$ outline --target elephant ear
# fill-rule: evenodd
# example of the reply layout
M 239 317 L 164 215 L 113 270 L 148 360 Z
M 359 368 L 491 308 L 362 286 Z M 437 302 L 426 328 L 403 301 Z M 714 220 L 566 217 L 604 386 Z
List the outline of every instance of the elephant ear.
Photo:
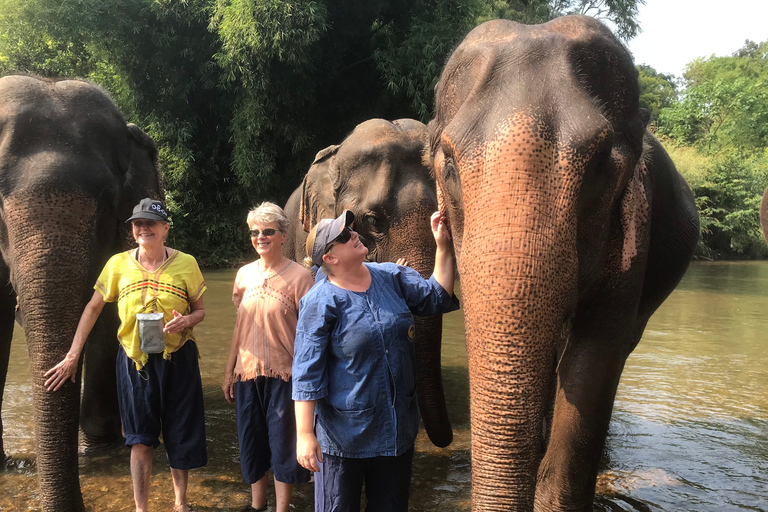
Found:
M 768 242 L 768 188 L 766 188 L 763 194 L 762 199 L 760 210 L 760 222 L 762 231 L 767 244 Z
M 126 148 L 124 176 L 121 196 L 119 200 L 118 217 L 119 227 L 124 228 L 126 220 L 131 216 L 133 208 L 142 198 L 149 197 L 164 201 L 164 191 L 158 158 L 158 150 L 154 140 L 136 125 L 127 123 L 127 143 Z
M 299 211 L 299 220 L 305 232 L 309 232 L 319 220 L 335 213 L 335 194 L 332 192 L 336 189 L 333 168 L 333 157 L 338 153 L 339 145 L 332 145 L 318 152 L 307 174 L 302 181 L 301 189 L 301 199 Z
M 651 110 L 647 108 L 643 107 L 640 108 L 640 113 L 644 130 L 648 125 L 650 121 L 651 115 Z

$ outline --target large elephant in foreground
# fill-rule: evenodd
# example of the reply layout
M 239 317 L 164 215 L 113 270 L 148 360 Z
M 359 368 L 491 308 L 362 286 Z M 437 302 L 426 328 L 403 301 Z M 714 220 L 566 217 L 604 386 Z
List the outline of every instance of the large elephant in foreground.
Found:
M 676 286 L 689 265 L 698 237 L 698 219 L 693 196 L 661 145 L 646 129 L 647 115 L 639 107 L 638 77 L 629 53 L 607 28 L 588 16 L 567 16 L 534 27 L 496 19 L 471 31 L 448 60 L 436 89 L 436 117 L 429 123 L 429 157 L 436 176 L 440 203 L 449 216 L 461 280 L 470 376 L 472 452 L 472 505 L 474 511 L 544 510 L 592 511 L 596 479 L 617 388 L 625 361 L 640 339 L 649 317 Z
M 78 429 L 80 398 L 80 371 L 75 384 L 69 383 L 55 393 L 45 391 L 43 373 L 62 359 L 70 347 L 81 312 L 93 292 L 93 285 L 106 260 L 124 247 L 129 235 L 124 223 L 142 197 L 161 197 L 162 186 L 157 164 L 157 149 L 151 138 L 134 125 L 126 123 L 118 109 L 101 89 L 87 82 L 72 80 L 56 81 L 27 76 L 0 77 L 0 283 L 0 376 L 4 385 L 16 305 L 27 337 L 35 414 L 37 470 L 43 511 L 83 511 L 78 472 Z M 116 394 L 115 369 L 117 317 L 115 308 L 101 317 L 88 342 L 84 359 L 86 367 L 81 423 L 86 438 L 93 442 L 112 441 L 122 437 Z
M 427 141 L 426 125 L 414 120 L 402 119 L 390 122 L 382 119 L 373 119 L 362 123 L 339 145 L 333 145 L 319 152 L 300 186 L 294 191 L 284 209 L 293 223 L 282 252 L 288 257 L 301 263 L 306 255 L 305 245 L 308 232 L 321 218 L 334 218 L 347 208 L 355 213 L 355 228 L 369 249 L 368 260 L 378 262 L 395 261 L 401 257 L 406 258 L 410 266 L 427 278 L 433 271 L 436 246 L 430 229 L 430 216 L 437 208 L 435 183 L 421 158 Z M 442 316 L 416 318 L 417 388 L 422 419 L 427 433 L 434 444 L 443 448 L 452 442 L 452 432 L 446 409 L 441 374 L 440 354 L 442 327 Z

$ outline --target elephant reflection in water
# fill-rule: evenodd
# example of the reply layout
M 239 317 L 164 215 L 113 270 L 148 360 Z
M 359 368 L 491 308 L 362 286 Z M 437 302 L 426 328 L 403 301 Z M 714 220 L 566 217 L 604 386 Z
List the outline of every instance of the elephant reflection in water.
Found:
M 292 229 L 283 247 L 284 255 L 302 263 L 306 254 L 305 245 L 308 232 L 322 218 L 335 218 L 345 210 L 351 210 L 355 216 L 354 228 L 369 249 L 368 260 L 378 262 L 394 262 L 404 257 L 411 267 L 427 278 L 433 270 L 436 246 L 430 227 L 430 217 L 437 209 L 435 183 L 422 159 L 427 137 L 426 125 L 411 119 L 401 119 L 390 122 L 382 119 L 372 119 L 358 125 L 340 145 L 333 145 L 318 152 L 302 183 L 289 198 L 285 210 L 292 223 Z M 426 432 L 435 445 L 443 447 L 452 442 L 452 431 L 446 410 L 441 373 L 440 353 L 442 330 L 442 316 L 415 318 L 416 331 L 417 385 L 420 411 Z
M 429 124 L 429 159 L 436 176 L 441 207 L 449 216 L 461 281 L 470 377 L 472 476 L 472 507 L 474 511 L 529 510 L 592 510 L 596 478 L 617 388 L 626 359 L 637 344 L 650 317 L 678 283 L 688 266 L 698 239 L 698 218 L 692 193 L 657 140 L 645 129 L 649 117 L 640 110 L 638 76 L 628 51 L 605 26 L 586 16 L 568 16 L 540 25 L 527 26 L 504 20 L 490 21 L 474 29 L 456 49 L 446 65 L 436 89 L 436 116 Z
M 0 383 L 4 386 L 17 301 L 28 344 L 36 429 L 36 453 L 41 505 L 44 511 L 78 511 L 84 508 L 79 486 L 78 463 L 78 421 L 89 444 L 107 443 L 122 439 L 115 380 L 117 315 L 115 308 L 101 316 L 86 346 L 86 366 L 82 413 L 78 414 L 80 403 L 80 376 L 55 393 L 45 391 L 43 373 L 62 359 L 71 345 L 76 326 L 101 268 L 111 255 L 124 249 L 128 234 L 125 223 L 137 201 L 145 197 L 162 197 L 163 192 L 154 141 L 134 124 L 128 124 L 105 92 L 93 84 L 75 80 L 58 81 L 28 76 L 7 76 L 0 79 L 0 293 Z M 0 454 L 4 447 L 0 436 Z

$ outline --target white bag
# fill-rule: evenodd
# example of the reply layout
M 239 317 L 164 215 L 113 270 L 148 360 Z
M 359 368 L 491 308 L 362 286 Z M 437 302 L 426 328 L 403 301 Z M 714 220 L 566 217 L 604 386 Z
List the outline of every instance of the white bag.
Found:
M 157 313 L 140 313 L 136 315 L 138 322 L 140 346 L 141 351 L 148 354 L 161 353 L 165 350 L 165 333 L 163 332 L 164 322 L 164 314 L 159 312 Z

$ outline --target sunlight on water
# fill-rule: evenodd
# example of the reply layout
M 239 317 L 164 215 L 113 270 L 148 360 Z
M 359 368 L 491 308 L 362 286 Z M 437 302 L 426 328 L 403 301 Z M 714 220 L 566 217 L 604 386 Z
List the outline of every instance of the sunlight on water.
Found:
M 599 476 L 596 511 L 681 511 L 768 510 L 768 354 L 765 331 L 768 326 L 768 262 L 694 264 L 676 291 L 650 320 L 642 342 L 628 360 L 619 387 L 605 455 L 605 471 Z M 209 466 L 191 472 L 189 496 L 197 511 L 240 511 L 250 496 L 240 477 L 233 407 L 224 401 L 220 386 L 235 316 L 230 297 L 235 271 L 207 271 L 206 320 L 195 329 L 200 348 L 206 408 Z M 447 450 L 433 447 L 423 432 L 419 435 L 413 469 L 412 512 L 467 511 L 470 507 L 470 446 L 466 358 L 461 311 L 447 315 L 444 324 L 443 374 L 455 439 Z M 22 334 L 16 331 L 2 413 L 5 425 L 5 442 L 13 466 L 0 475 L 0 510 L 34 510 L 39 508 L 34 462 L 34 427 L 26 348 Z M 84 499 L 89 510 L 133 510 L 127 449 L 121 449 L 101 458 L 81 457 L 80 470 Z M 155 454 L 150 506 L 158 510 L 172 508 L 173 493 L 164 453 L 159 449 Z M 296 511 L 312 511 L 312 486 L 302 486 L 295 495 Z

